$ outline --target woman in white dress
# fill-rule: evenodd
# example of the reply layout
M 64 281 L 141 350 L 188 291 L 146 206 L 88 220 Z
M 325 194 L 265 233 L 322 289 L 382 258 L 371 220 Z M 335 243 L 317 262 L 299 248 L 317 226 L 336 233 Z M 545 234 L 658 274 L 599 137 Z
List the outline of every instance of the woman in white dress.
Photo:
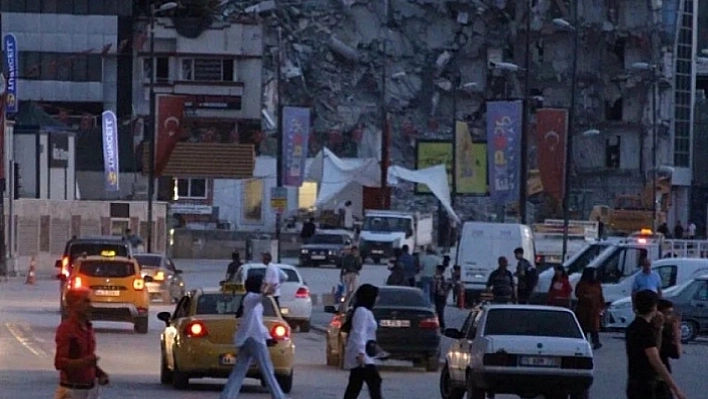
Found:
M 355 293 L 354 308 L 350 316 L 341 329 L 348 333 L 348 337 L 344 357 L 344 367 L 350 370 L 349 382 L 344 395 L 344 399 L 357 399 L 365 381 L 371 399 L 381 399 L 381 385 L 382 381 L 372 356 L 366 353 L 367 344 L 374 345 L 376 340 L 377 323 L 371 310 L 377 301 L 378 293 L 378 288 L 369 284 L 362 284 Z

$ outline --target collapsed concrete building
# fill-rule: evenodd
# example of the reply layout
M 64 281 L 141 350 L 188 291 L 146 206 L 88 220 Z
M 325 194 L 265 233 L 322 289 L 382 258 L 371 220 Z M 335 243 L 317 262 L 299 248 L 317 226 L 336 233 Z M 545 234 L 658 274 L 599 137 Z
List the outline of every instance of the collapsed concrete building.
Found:
M 380 157 L 382 109 L 393 115 L 392 163 L 414 168 L 415 139 L 452 140 L 453 120 L 468 121 L 474 140 L 485 140 L 485 101 L 523 98 L 527 33 L 531 62 L 529 66 L 531 125 L 535 107 L 568 108 L 570 103 L 573 53 L 577 51 L 578 59 L 575 122 L 570 129 L 576 142 L 572 157 L 571 206 L 574 216 L 584 218 L 595 204 L 611 205 L 618 194 L 643 194 L 655 166 L 672 179 L 670 224 L 677 220 L 687 221 L 689 189 L 691 178 L 695 73 L 692 60 L 696 53 L 697 2 L 690 0 L 580 0 L 575 21 L 569 0 L 533 0 L 529 7 L 525 1 L 497 0 L 443 1 L 438 0 L 237 1 L 232 13 L 257 13 L 265 25 L 264 91 L 267 114 L 273 115 L 277 90 L 276 63 L 279 53 L 283 58 L 283 104 L 310 106 L 314 117 L 310 152 L 313 156 L 324 145 L 343 156 Z M 487 219 L 495 210 L 485 197 L 457 197 L 455 206 L 465 219 Z M 393 207 L 404 209 L 436 208 L 433 199 L 414 195 L 410 187 L 398 187 L 394 193 Z M 558 206 L 549 206 L 542 194 L 529 197 L 529 220 L 558 215 Z M 489 67 L 493 62 L 507 62 L 520 66 L 517 72 L 499 71 Z M 658 150 L 655 165 L 653 158 L 652 122 L 656 122 Z M 652 89 L 656 83 L 658 113 L 652 118 Z M 558 17 L 570 22 L 571 29 L 561 30 L 552 21 Z M 534 141 L 529 141 L 529 169 L 534 169 Z M 649 66 L 649 72 L 631 68 L 639 62 Z M 572 34 L 579 34 L 579 48 L 574 49 Z M 527 17 L 532 30 L 525 32 Z

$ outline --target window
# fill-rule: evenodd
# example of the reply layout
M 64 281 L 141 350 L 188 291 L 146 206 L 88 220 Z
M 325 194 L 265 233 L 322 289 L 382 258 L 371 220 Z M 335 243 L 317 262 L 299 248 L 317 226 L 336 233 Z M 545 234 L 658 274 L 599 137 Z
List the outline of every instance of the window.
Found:
M 376 306 L 386 306 L 395 307 L 399 306 L 414 307 L 420 307 L 425 308 L 431 306 L 429 301 L 420 290 L 415 290 L 388 288 L 381 288 L 379 291 L 379 297 Z
M 157 83 L 164 83 L 170 81 L 170 74 L 169 57 L 156 57 L 154 60 L 155 68 L 156 72 L 154 78 Z M 143 61 L 143 65 L 144 79 L 146 83 L 150 81 L 151 75 L 153 60 L 149 58 L 145 58 Z
M 533 336 L 571 338 L 583 339 L 584 335 L 581 331 L 572 313 L 565 311 L 551 311 L 520 309 L 490 309 L 488 313 L 485 325 L 485 335 Z
M 196 314 L 201 315 L 212 315 L 235 314 L 239 307 L 244 296 L 239 294 L 217 293 L 219 294 L 202 294 L 197 298 Z M 263 315 L 265 317 L 277 317 L 277 313 L 274 308 L 273 303 L 269 297 L 263 297 L 262 302 L 264 310 Z
M 317 195 L 317 191 L 318 187 L 316 182 L 303 182 L 303 184 L 299 187 L 298 192 L 298 209 L 310 209 L 314 208 L 316 201 Z
M 124 278 L 132 276 L 135 274 L 134 265 L 131 263 L 98 261 L 93 261 L 89 262 L 80 262 L 80 274 L 92 277 L 115 278 Z
M 700 286 L 696 292 L 694 296 L 694 299 L 698 301 L 708 301 L 708 283 L 704 282 L 702 282 Z
M 653 270 L 660 276 L 662 285 L 661 288 L 664 289 L 674 286 L 676 284 L 677 272 L 677 266 L 661 266 Z
M 473 311 L 471 311 L 465 320 L 460 330 L 460 333 L 468 338 L 472 337 L 471 332 L 471 328 L 470 328 L 474 322 L 476 317 L 479 312 Z
M 56 53 L 42 52 L 19 52 L 19 69 L 21 79 L 36 80 L 52 80 L 78 82 L 84 82 L 88 81 L 97 82 L 101 82 L 103 78 L 103 64 L 101 54 Z
M 610 139 L 606 140 L 606 145 L 605 164 L 606 168 L 611 169 L 620 169 L 620 158 L 621 150 L 620 146 L 621 142 L 619 135 L 614 140 Z
M 178 197 L 177 199 L 182 198 L 188 198 L 207 199 L 207 186 L 206 179 L 177 179 Z
M 57 55 L 53 53 L 42 53 L 40 57 L 41 62 L 40 67 L 40 80 L 57 80 Z
M 166 264 L 166 269 L 170 271 L 175 272 L 176 270 L 176 268 L 173 261 L 171 259 L 167 259 Z
M 282 282 L 290 282 L 301 283 L 300 278 L 295 270 L 290 269 L 280 268 Z M 261 267 L 259 268 L 249 268 L 247 274 L 247 278 L 256 276 L 262 278 L 260 279 L 265 279 L 266 268 Z
M 128 256 L 129 253 L 127 245 L 119 244 L 97 243 L 76 243 L 71 245 L 68 251 L 69 255 L 72 260 L 85 253 L 88 256 L 98 256 L 105 251 L 111 251 L 115 253 L 115 256 Z
M 309 243 L 312 244 L 338 245 L 344 244 L 345 237 L 341 235 L 329 234 L 316 234 L 310 238 Z
M 181 79 L 188 81 L 219 82 L 234 82 L 234 61 L 231 59 L 196 58 L 198 59 L 182 59 L 181 68 Z
M 243 184 L 244 189 L 243 214 L 243 219 L 249 221 L 262 221 L 262 205 L 264 201 L 264 187 L 263 180 L 259 179 L 251 179 L 249 180 L 245 180 Z
M 176 306 L 175 311 L 173 314 L 172 319 L 178 319 L 183 317 L 187 317 L 189 314 L 189 310 L 191 303 L 191 298 L 185 295 L 179 302 Z
M 141 268 L 156 268 L 162 266 L 162 258 L 158 256 L 144 255 L 135 256 L 136 261 L 140 264 Z

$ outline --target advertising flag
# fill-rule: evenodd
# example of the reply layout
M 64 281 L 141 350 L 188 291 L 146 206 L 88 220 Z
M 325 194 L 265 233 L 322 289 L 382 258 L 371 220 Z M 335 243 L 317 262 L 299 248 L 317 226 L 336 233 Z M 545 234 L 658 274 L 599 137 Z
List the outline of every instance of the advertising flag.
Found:
M 17 40 L 14 34 L 6 34 L 3 39 L 4 45 L 4 58 L 5 70 L 7 71 L 6 82 L 6 99 L 5 112 L 8 114 L 14 114 L 18 112 L 17 89 L 17 85 L 18 75 L 17 71 L 18 67 L 18 57 Z
M 467 122 L 456 122 L 455 149 L 455 164 L 456 192 L 459 194 L 467 194 L 486 195 L 487 191 L 487 164 L 486 145 L 473 142 Z
M 115 113 L 111 111 L 104 111 L 102 115 L 103 152 L 104 158 L 104 165 L 105 187 L 106 191 L 119 192 L 119 163 L 118 140 L 118 128 L 117 119 Z
M 490 198 L 495 204 L 506 205 L 511 202 L 516 202 L 519 198 L 521 145 L 520 141 L 522 132 L 522 101 L 517 101 L 487 102 L 487 133 L 488 161 Z
M 154 176 L 160 176 L 166 167 L 171 155 L 182 136 L 181 123 L 183 118 L 185 107 L 185 97 L 165 94 L 156 96 L 157 116 L 156 114 L 157 124 L 157 134 Z
M 538 166 L 541 180 L 545 192 L 558 201 L 562 200 L 564 193 L 564 184 L 566 149 L 568 115 L 566 109 L 538 109 L 536 115 L 537 119 L 536 138 Z
M 283 107 L 282 111 L 283 141 L 283 186 L 300 187 L 304 180 L 305 168 L 309 145 L 308 142 L 310 130 L 310 108 L 288 107 Z

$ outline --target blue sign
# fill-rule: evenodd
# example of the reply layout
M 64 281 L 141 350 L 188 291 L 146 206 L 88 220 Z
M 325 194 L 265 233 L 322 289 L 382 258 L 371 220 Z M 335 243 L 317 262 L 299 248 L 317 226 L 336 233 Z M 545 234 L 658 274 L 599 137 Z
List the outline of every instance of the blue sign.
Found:
M 18 75 L 17 77 L 18 61 L 17 41 L 14 34 L 6 34 L 4 37 L 4 62 L 7 73 L 6 94 L 6 103 L 5 112 L 8 114 L 13 114 L 18 112 L 17 85 Z
M 104 111 L 102 115 L 102 125 L 103 145 L 104 165 L 105 187 L 107 191 L 119 192 L 119 164 L 118 141 L 118 130 L 117 119 L 115 113 L 111 111 Z
M 487 137 L 489 180 L 490 197 L 493 203 L 500 205 L 506 205 L 511 202 L 519 201 L 521 145 L 520 141 L 522 132 L 522 114 L 523 106 L 521 101 L 487 102 Z

